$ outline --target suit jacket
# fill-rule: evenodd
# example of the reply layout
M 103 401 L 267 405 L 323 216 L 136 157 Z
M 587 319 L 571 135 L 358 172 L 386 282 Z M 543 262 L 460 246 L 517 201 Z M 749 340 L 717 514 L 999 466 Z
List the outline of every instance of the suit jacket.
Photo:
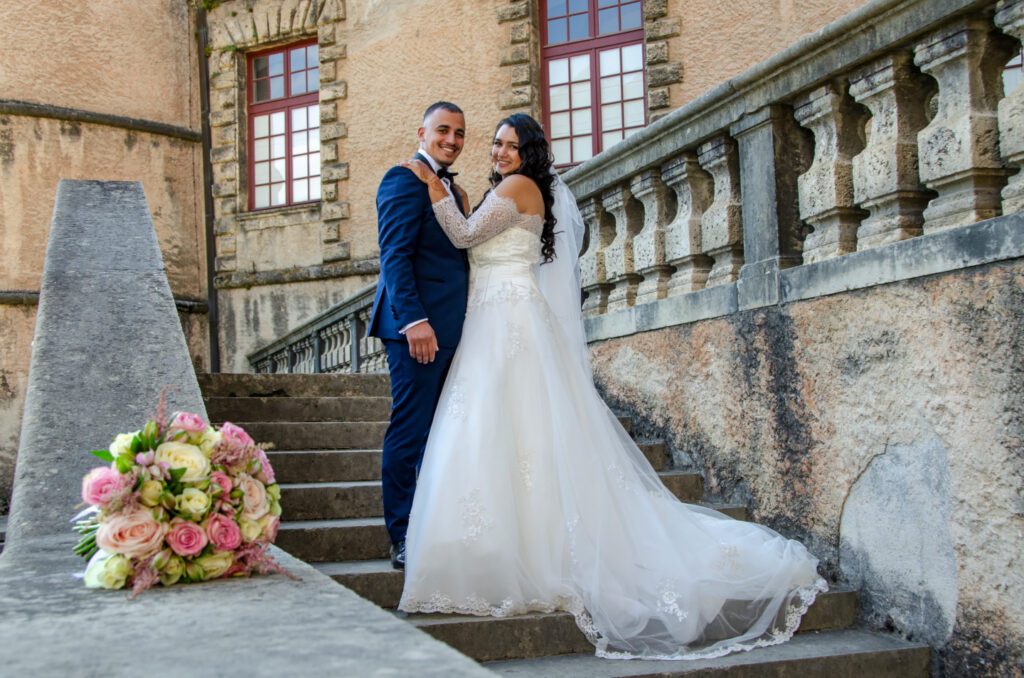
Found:
M 468 264 L 465 253 L 452 245 L 438 223 L 433 211 L 427 187 L 408 169 L 393 166 L 385 175 L 377 191 L 378 235 L 380 254 L 380 273 L 370 323 L 369 335 L 383 339 L 405 340 L 399 330 L 412 322 L 425 318 L 429 320 L 441 347 L 455 348 L 460 340 L 466 308 L 468 285 Z

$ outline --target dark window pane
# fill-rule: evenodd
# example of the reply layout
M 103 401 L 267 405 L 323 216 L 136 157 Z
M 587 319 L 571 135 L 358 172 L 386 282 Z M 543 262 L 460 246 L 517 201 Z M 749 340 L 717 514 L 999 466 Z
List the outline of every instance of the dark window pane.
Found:
M 270 75 L 281 75 L 284 71 L 284 57 L 283 53 L 276 53 L 278 54 L 273 54 L 268 57 L 269 61 L 269 71 Z
M 641 3 L 638 2 L 622 6 L 621 29 L 623 31 L 632 30 L 640 28 L 642 24 L 641 11 Z
M 548 0 L 547 9 L 547 17 L 552 18 L 561 17 L 566 15 L 566 0 Z
M 608 7 L 615 6 L 619 4 L 619 0 L 599 0 L 598 7 Z
M 293 96 L 305 93 L 306 91 L 306 74 L 304 70 L 300 72 L 291 74 L 291 95 Z
M 284 79 L 282 75 L 278 77 L 274 77 L 270 79 L 270 98 L 275 99 L 280 98 L 284 96 Z
M 569 14 L 573 13 L 586 11 L 588 8 L 588 0 L 569 0 Z
M 268 69 L 268 57 L 258 57 L 254 59 L 254 75 L 257 79 L 269 76 Z
M 303 48 L 291 50 L 290 70 L 293 72 L 307 69 L 306 62 L 306 50 Z
M 317 91 L 319 87 L 319 72 L 318 68 L 310 70 L 307 74 L 307 91 L 311 92 L 313 91 Z
M 619 12 L 618 8 L 604 9 L 599 11 L 599 34 L 604 35 L 604 34 L 615 33 L 619 31 Z
M 588 14 L 572 15 L 569 20 L 569 40 L 576 40 L 583 39 L 590 37 L 589 32 L 589 18 Z
M 265 79 L 255 81 L 255 101 L 259 102 L 269 99 L 270 90 L 269 81 Z
M 548 44 L 555 44 L 567 41 L 567 23 L 566 19 L 556 19 L 548 22 Z

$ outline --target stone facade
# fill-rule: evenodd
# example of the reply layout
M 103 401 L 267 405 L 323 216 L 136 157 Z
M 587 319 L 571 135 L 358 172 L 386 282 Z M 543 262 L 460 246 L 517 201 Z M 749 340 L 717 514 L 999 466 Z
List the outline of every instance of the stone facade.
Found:
M 7 513 L 29 366 L 39 286 L 58 180 L 66 178 L 142 181 L 170 280 L 197 369 L 209 368 L 206 305 L 206 279 L 198 73 L 198 56 L 193 36 L 196 27 L 189 6 L 178 0 L 156 0 L 144 3 L 84 3 L 68 1 L 42 4 L 4 3 L 0 10 L 0 57 L 2 61 L 0 113 L 0 514 Z

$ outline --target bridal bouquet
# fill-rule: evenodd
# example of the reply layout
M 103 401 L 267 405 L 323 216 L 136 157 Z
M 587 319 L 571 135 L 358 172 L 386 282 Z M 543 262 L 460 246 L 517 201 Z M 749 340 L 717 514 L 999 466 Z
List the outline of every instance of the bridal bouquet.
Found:
M 131 585 L 133 597 L 158 582 L 167 587 L 179 582 L 196 582 L 231 576 L 284 571 L 266 551 L 275 539 L 281 519 L 280 490 L 265 452 L 241 427 L 225 422 L 219 429 L 209 426 L 199 415 L 180 412 L 168 423 L 159 410 L 157 415 L 139 431 L 117 435 L 108 450 L 95 450 L 91 453 L 110 465 L 93 469 L 82 480 L 82 499 L 90 506 L 76 517 L 75 531 L 82 536 L 74 552 L 89 560 L 84 577 L 86 587 L 116 589 Z

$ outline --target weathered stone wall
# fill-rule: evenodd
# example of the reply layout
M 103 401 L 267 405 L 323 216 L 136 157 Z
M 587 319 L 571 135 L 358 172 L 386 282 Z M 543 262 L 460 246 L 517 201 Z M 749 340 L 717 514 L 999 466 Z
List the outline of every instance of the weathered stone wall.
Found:
M 197 58 L 191 9 L 182 0 L 155 0 L 148 2 L 87 3 L 65 0 L 57 3 L 0 3 L 0 215 L 0 514 L 7 513 L 35 320 L 35 309 L 57 183 L 62 178 L 140 181 L 144 187 L 174 295 L 191 310 L 181 314 L 196 365 L 204 369 L 208 364 L 206 305 L 206 279 Z
M 1024 260 L 1016 260 L 741 313 L 592 344 L 596 377 L 608 400 L 635 413 L 649 432 L 665 435 L 678 462 L 704 471 L 711 494 L 747 504 L 755 518 L 805 542 L 822 560 L 824 571 L 861 589 L 864 613 L 871 623 L 912 635 L 937 647 L 942 675 L 1013 675 L 1024 658 L 1024 621 L 1019 613 L 1024 596 L 1024 524 Z

